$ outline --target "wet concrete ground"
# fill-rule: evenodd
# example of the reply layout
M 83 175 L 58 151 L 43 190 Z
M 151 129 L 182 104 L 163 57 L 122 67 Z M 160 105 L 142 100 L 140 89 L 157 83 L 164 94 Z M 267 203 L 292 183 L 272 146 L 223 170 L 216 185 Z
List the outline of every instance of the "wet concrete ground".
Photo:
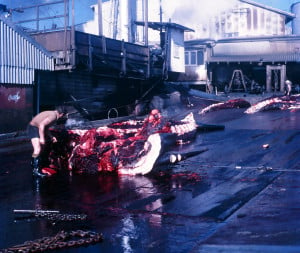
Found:
M 244 252 L 300 252 L 300 112 L 275 111 L 246 115 L 242 109 L 229 109 L 201 115 L 195 114 L 197 121 L 209 124 L 220 124 L 226 126 L 224 131 L 199 132 L 196 141 L 190 145 L 178 147 L 175 151 L 182 152 L 207 148 L 207 151 L 176 164 L 157 167 L 148 176 L 131 176 L 103 175 L 83 176 L 61 173 L 48 180 L 33 180 L 29 163 L 31 148 L 28 142 L 19 142 L 13 145 L 1 145 L 0 184 L 0 249 L 7 248 L 46 236 L 53 236 L 62 230 L 67 231 L 82 229 L 102 233 L 104 238 L 103 242 L 85 247 L 67 248 L 51 252 Z M 87 214 L 88 219 L 84 221 L 61 221 L 55 222 L 40 218 L 19 216 L 14 213 L 13 209 L 37 209 L 58 210 L 63 213 L 82 213 Z

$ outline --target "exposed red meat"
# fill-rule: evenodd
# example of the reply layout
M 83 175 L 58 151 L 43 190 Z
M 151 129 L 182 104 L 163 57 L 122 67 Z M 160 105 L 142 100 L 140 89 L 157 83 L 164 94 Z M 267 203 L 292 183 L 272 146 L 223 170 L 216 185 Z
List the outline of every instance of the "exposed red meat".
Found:
M 222 109 L 241 108 L 247 108 L 251 106 L 251 104 L 247 101 L 243 99 L 233 99 L 225 102 L 221 102 L 219 103 L 213 104 L 202 109 L 199 113 L 199 114 L 203 114 L 212 111 L 214 111 Z
M 278 110 L 285 110 L 289 109 L 294 111 L 300 109 L 300 95 L 298 94 L 299 95 L 287 96 L 275 96 L 264 100 L 257 103 L 246 110 L 245 113 L 250 114 L 261 111 L 273 110 L 277 109 Z
M 51 150 L 49 158 L 52 167 L 57 167 L 63 169 L 68 169 L 78 173 L 116 172 L 123 174 L 145 174 L 150 171 L 161 152 L 164 144 L 164 138 L 168 135 L 168 139 L 174 140 L 172 144 L 176 145 L 176 141 L 187 137 L 191 138 L 195 136 L 197 126 L 192 113 L 180 121 L 169 121 L 162 118 L 158 110 L 152 110 L 148 117 L 143 121 L 133 121 L 133 120 L 115 123 L 102 127 L 90 129 L 77 129 L 53 131 L 53 135 L 57 135 L 58 144 L 54 144 Z M 172 134 L 174 138 L 169 138 Z

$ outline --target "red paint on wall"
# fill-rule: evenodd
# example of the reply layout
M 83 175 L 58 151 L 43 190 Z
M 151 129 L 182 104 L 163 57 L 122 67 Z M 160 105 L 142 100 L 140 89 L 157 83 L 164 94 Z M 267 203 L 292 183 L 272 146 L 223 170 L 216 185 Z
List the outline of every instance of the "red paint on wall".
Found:
M 0 116 L 1 120 L 0 127 L 0 133 L 7 133 L 17 131 L 25 130 L 29 121 L 32 117 L 33 111 L 33 87 L 14 87 L 4 86 L 0 85 Z

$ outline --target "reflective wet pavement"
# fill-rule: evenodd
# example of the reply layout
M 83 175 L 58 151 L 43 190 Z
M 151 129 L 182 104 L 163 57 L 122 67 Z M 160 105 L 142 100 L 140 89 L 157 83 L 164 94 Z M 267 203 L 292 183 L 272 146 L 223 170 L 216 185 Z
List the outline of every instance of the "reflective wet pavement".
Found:
M 175 165 L 167 165 L 155 168 L 153 172 L 145 176 L 119 176 L 110 174 L 87 176 L 71 175 L 62 172 L 49 180 L 33 180 L 29 164 L 30 145 L 22 143 L 1 151 L 0 180 L 0 249 L 48 236 L 53 236 L 62 230 L 67 231 L 82 229 L 102 233 L 104 238 L 103 242 L 85 247 L 67 248 L 51 252 L 281 252 L 300 252 L 300 122 L 300 112 L 275 111 L 247 115 L 239 108 L 208 113 L 202 116 L 195 114 L 197 121 L 204 123 L 225 125 L 225 131 L 199 132 L 197 139 L 193 144 L 176 148 L 177 153 L 208 148 L 205 152 L 189 158 Z M 40 218 L 16 215 L 13 209 L 37 209 L 58 210 L 63 213 L 87 214 L 88 219 L 84 221 L 59 221 L 55 222 Z

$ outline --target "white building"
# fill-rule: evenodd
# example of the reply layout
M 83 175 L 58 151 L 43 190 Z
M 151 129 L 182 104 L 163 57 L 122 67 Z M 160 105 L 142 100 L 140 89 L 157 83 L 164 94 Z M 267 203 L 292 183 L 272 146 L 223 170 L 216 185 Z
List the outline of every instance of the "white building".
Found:
M 214 39 L 247 36 L 276 35 L 283 35 L 291 33 L 285 25 L 288 12 L 283 11 L 260 4 L 250 0 L 218 0 L 212 1 L 186 0 L 148 0 L 148 22 L 173 22 L 193 29 L 196 33 L 189 33 L 185 34 L 185 40 L 189 40 L 205 38 L 212 38 Z M 135 21 L 145 21 L 145 0 L 110 0 L 102 3 L 102 19 L 103 35 L 107 37 L 137 43 L 144 43 L 144 28 L 135 26 Z M 98 5 L 94 5 L 90 7 L 94 10 L 94 19 L 83 25 L 82 30 L 88 33 L 99 35 L 98 14 Z M 159 42 L 159 33 L 149 29 L 149 44 L 154 44 Z
M 124 41 L 137 43 L 144 44 L 144 28 L 136 25 L 135 24 L 136 21 L 145 21 L 145 9 L 143 0 L 111 0 L 102 3 L 102 21 L 103 35 L 106 37 Z M 82 25 L 82 27 L 78 27 L 78 29 L 91 34 L 99 35 L 98 14 L 98 4 L 90 6 L 94 12 L 94 19 Z M 148 21 L 158 22 L 160 20 L 159 11 L 159 0 L 153 0 L 149 2 L 148 9 L 150 10 L 148 13 Z M 159 43 L 160 38 L 159 33 L 149 29 L 149 40 L 150 44 L 154 44 Z
M 191 84 L 207 85 L 211 83 L 216 87 L 223 89 L 231 86 L 236 76 L 234 73 L 242 73 L 244 80 L 249 79 L 247 83 L 258 83 L 265 88 L 266 92 L 277 91 L 282 91 L 284 87 L 284 82 L 287 77 L 295 82 L 300 78 L 297 71 L 299 59 L 299 32 L 293 27 L 293 32 L 287 24 L 291 21 L 296 24 L 299 14 L 299 4 L 292 6 L 293 13 L 283 11 L 248 0 L 240 0 L 233 8 L 216 16 L 210 31 L 216 36 L 206 37 L 185 41 L 185 48 L 186 68 L 185 73 L 181 78 L 182 81 Z

